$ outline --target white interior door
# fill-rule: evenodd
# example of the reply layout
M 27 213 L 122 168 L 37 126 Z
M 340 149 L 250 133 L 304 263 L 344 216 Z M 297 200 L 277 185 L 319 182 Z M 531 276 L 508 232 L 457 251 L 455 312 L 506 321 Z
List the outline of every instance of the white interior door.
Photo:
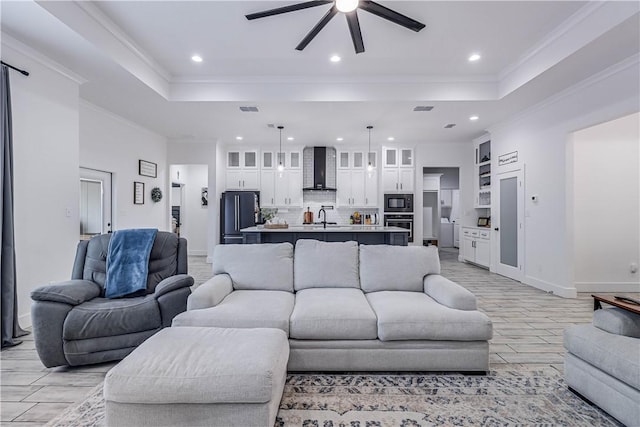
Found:
M 524 194 L 522 172 L 518 170 L 498 175 L 497 186 L 497 197 L 498 201 L 497 218 L 493 219 L 495 235 L 497 243 L 497 254 L 496 273 L 521 281 L 523 276 L 522 268 L 523 262 L 523 244 Z
M 80 232 L 81 238 L 87 238 L 97 234 L 110 233 L 112 230 L 112 174 L 108 172 L 85 168 L 80 168 Z

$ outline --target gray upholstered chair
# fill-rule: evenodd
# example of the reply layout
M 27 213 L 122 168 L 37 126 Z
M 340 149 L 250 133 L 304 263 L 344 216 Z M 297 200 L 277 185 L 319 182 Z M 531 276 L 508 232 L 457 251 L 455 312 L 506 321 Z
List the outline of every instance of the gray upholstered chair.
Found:
M 104 286 L 106 278 L 106 261 L 111 234 L 103 234 L 78 244 L 71 280 L 38 288 L 31 293 L 32 302 L 31 313 L 36 349 L 43 364 L 47 367 L 66 365 L 75 366 L 123 359 L 140 344 L 162 328 L 170 326 L 174 316 L 186 310 L 186 302 L 194 282 L 192 277 L 187 275 L 187 241 L 172 233 L 158 231 L 150 253 L 146 295 L 128 298 L 110 299 L 104 298 Z

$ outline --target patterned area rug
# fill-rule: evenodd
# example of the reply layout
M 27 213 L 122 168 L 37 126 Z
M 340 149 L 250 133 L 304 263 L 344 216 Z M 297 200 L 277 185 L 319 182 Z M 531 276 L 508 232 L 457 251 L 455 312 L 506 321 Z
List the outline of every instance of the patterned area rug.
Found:
M 464 375 L 455 373 L 437 374 L 387 374 L 289 374 L 275 426 L 357 427 L 378 426 L 614 426 L 620 425 L 605 413 L 583 401 L 568 390 L 560 372 L 549 366 L 521 367 L 495 367 L 487 376 Z M 104 426 L 104 404 L 101 384 L 81 403 L 68 409 L 47 426 Z

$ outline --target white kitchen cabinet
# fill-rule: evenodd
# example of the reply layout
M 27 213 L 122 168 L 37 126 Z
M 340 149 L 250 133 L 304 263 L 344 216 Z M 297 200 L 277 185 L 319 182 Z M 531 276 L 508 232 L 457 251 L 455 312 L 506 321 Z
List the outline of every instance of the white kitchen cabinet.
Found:
M 341 207 L 362 207 L 366 206 L 365 196 L 365 171 L 362 169 L 341 169 L 337 171 L 337 204 Z
M 264 169 L 271 169 L 275 168 L 275 153 L 271 151 L 263 151 L 262 154 L 262 161 L 261 168 Z
M 365 172 L 365 194 L 364 207 L 378 207 L 378 177 L 377 170 L 373 169 L 375 170 Z
M 228 169 L 226 172 L 226 190 L 259 190 L 259 173 L 257 169 L 253 170 L 247 169 Z
M 258 154 L 257 150 L 247 150 L 245 151 L 231 150 L 227 152 L 227 168 L 250 169 L 258 169 Z
M 278 172 L 275 173 L 275 206 L 286 207 L 302 207 L 302 187 L 303 183 L 302 176 L 302 170 L 289 168 L 284 170 L 282 173 Z
M 352 169 L 363 169 L 365 166 L 365 153 L 361 151 L 339 151 L 337 154 L 337 169 L 341 170 Z
M 258 154 L 258 150 L 247 150 L 243 151 L 235 150 L 231 150 L 227 152 L 227 163 L 225 188 L 228 190 L 259 190 L 259 181 Z
M 392 192 L 406 192 L 410 193 L 414 191 L 414 169 L 398 168 L 383 168 L 383 173 L 382 177 L 383 185 L 383 190 L 385 193 Z
M 470 262 L 489 268 L 491 261 L 491 255 L 490 246 L 491 242 L 489 229 L 484 229 L 469 227 L 463 227 L 462 232 L 463 233 L 462 240 L 463 259 Z
M 486 135 L 481 138 L 474 141 L 475 154 L 474 181 L 475 196 L 474 203 L 474 208 L 491 208 L 491 202 L 492 167 L 491 162 L 491 141 L 489 136 Z
M 383 147 L 383 161 L 382 180 L 383 192 L 388 193 L 410 193 L 414 191 L 414 179 L 415 171 L 413 165 L 413 149 L 405 148 L 397 148 Z
M 276 173 L 275 169 L 271 168 L 272 169 L 261 170 L 260 189 L 260 207 L 272 207 L 276 206 L 275 181 Z

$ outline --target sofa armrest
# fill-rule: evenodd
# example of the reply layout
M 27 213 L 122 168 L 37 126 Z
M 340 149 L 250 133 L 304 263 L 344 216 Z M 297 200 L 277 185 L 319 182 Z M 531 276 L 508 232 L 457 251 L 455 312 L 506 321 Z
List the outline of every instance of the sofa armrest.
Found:
M 155 290 L 154 295 L 156 299 L 163 295 L 180 288 L 189 287 L 194 284 L 194 278 L 186 274 L 178 274 L 164 279 L 156 286 Z
M 102 292 L 102 287 L 94 282 L 86 280 L 70 280 L 40 287 L 31 292 L 31 298 L 35 301 L 48 301 L 68 304 L 74 306 L 100 296 Z
M 424 292 L 439 303 L 451 308 L 468 311 L 477 310 L 477 304 L 475 295 L 463 287 L 440 275 L 431 274 L 424 277 Z
M 232 280 L 228 274 L 218 274 L 196 288 L 194 292 L 189 297 L 187 303 L 187 311 L 192 310 L 208 308 L 218 305 L 225 297 L 233 291 Z

